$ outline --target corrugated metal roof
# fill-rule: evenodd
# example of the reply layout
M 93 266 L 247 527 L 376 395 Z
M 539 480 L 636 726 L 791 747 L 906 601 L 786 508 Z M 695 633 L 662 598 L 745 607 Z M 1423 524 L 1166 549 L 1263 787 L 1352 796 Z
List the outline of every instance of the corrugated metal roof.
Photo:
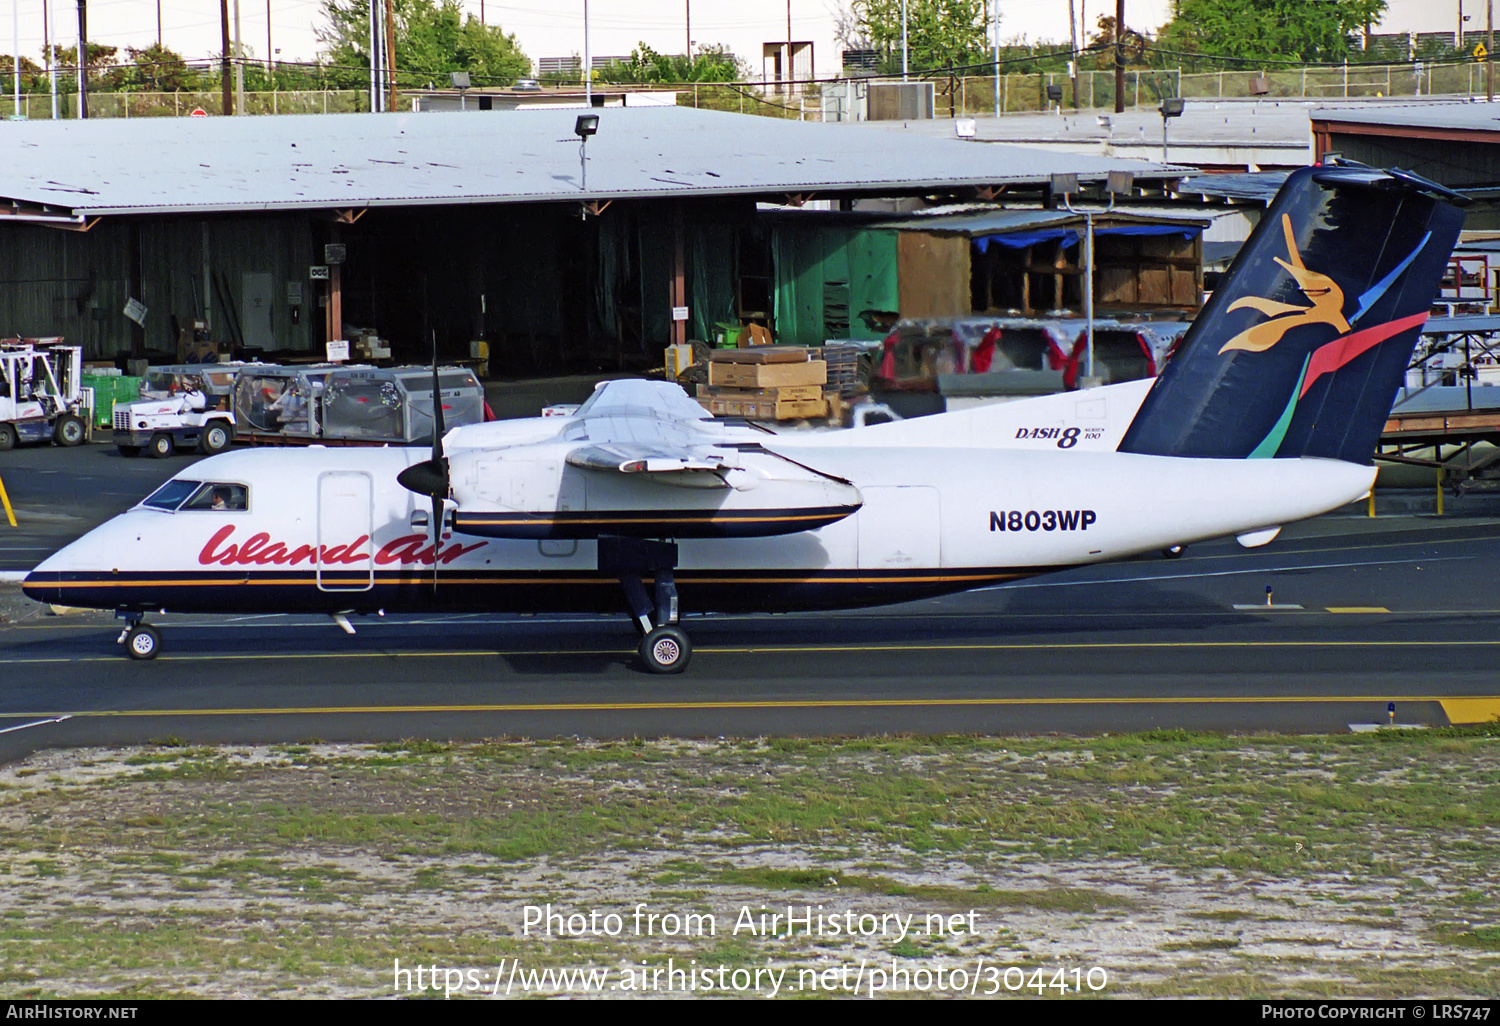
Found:
M 1312 122 L 1333 122 L 1453 130 L 1500 132 L 1500 104 L 1462 101 L 1427 102 L 1367 105 L 1316 109 L 1310 112 Z
M 1110 169 L 1132 170 L 1138 178 L 1175 177 L 1181 171 L 1137 161 L 893 135 L 856 125 L 829 125 L 677 107 L 599 109 L 599 132 L 588 143 L 587 189 L 582 188 L 578 141 L 572 132 L 578 109 L 494 112 L 74 120 L 0 123 L 6 158 L 0 162 L 0 198 L 69 210 L 78 215 L 251 211 L 599 199 L 656 195 L 691 196 L 823 192 L 872 192 L 1043 181 L 1056 172 L 1075 172 L 1083 181 L 1102 179 Z
M 935 216 L 916 216 L 885 223 L 882 227 L 906 230 L 959 234 L 974 236 L 1085 225 L 1084 211 L 1036 209 L 1002 209 Z M 1206 227 L 1211 219 L 1192 214 L 1136 213 L 1121 209 L 1110 211 L 1094 209 L 1095 226 L 1115 224 L 1136 224 L 1145 225 L 1182 223 L 1189 226 Z
M 1249 173 L 1230 173 L 1195 176 L 1180 182 L 1176 190 L 1181 195 L 1198 195 L 1209 197 L 1252 200 L 1269 204 L 1291 172 L 1285 171 L 1264 171 Z

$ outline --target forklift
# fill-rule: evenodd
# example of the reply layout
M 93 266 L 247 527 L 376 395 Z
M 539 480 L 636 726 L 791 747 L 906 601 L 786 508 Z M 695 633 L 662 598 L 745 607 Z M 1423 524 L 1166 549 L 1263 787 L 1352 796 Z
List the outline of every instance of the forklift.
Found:
M 82 347 L 62 344 L 62 339 L 11 339 L 0 340 L 0 451 L 10 450 L 20 443 L 52 440 L 63 446 L 75 446 L 85 441 L 88 433 L 87 416 L 81 384 L 82 364 Z

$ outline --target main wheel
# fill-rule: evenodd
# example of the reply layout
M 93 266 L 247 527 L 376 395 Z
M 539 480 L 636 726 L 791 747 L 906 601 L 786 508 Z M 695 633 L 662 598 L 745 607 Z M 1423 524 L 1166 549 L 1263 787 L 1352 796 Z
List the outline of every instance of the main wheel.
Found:
M 224 421 L 211 421 L 204 429 L 199 441 L 199 447 L 202 452 L 208 455 L 213 455 L 221 452 L 228 448 L 232 440 L 232 429 Z
M 156 458 L 166 458 L 172 456 L 175 451 L 175 445 L 170 434 L 163 433 L 157 433 L 151 439 L 147 447 L 150 455 Z
M 67 447 L 77 446 L 84 441 L 86 434 L 85 423 L 78 417 L 71 414 L 65 414 L 58 417 L 54 424 L 54 439 L 57 444 Z
M 654 673 L 665 674 L 682 672 L 691 657 L 691 644 L 685 632 L 677 627 L 668 625 L 655 628 L 642 639 L 638 652 L 647 669 Z
M 130 658 L 136 660 L 147 660 L 154 659 L 158 654 L 161 640 L 158 632 L 148 625 L 140 624 L 130 629 L 126 634 L 125 645 Z
M 0 452 L 8 451 L 14 448 L 17 443 L 17 434 L 15 430 L 11 425 L 5 424 L 0 424 Z

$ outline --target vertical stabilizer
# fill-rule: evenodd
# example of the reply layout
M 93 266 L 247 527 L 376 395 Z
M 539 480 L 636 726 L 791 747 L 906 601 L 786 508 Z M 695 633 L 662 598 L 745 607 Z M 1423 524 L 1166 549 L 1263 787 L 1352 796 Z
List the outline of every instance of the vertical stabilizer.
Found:
M 1316 456 L 1368 464 L 1463 222 L 1459 195 L 1406 172 L 1341 165 L 1300 169 L 1288 179 L 1154 385 L 1120 444 L 1119 451 L 1188 457 L 1249 458 Z

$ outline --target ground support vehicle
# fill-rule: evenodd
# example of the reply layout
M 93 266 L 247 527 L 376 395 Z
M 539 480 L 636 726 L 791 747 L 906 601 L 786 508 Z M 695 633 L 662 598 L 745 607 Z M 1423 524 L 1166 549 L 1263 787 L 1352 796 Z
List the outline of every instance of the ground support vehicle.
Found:
M 82 387 L 82 347 L 62 344 L 61 339 L 28 339 L 12 338 L 0 341 L 0 451 L 8 450 L 21 442 L 39 442 L 51 439 L 64 446 L 78 445 L 87 439 L 87 407 Z
M 233 410 L 239 439 L 250 444 L 398 445 L 431 443 L 433 430 L 432 370 L 420 367 L 380 368 L 365 366 L 283 366 L 253 363 L 242 368 L 234 384 Z M 438 383 L 447 427 L 483 422 L 485 418 L 484 389 L 471 370 L 442 367 Z
M 179 367 L 154 368 L 141 382 L 142 401 L 116 405 L 112 421 L 114 441 L 122 455 L 133 456 L 145 451 L 154 457 L 165 458 L 180 450 L 197 449 L 211 456 L 228 448 L 235 436 L 235 421 L 230 405 L 232 385 L 238 367 L 221 365 L 186 365 Z

